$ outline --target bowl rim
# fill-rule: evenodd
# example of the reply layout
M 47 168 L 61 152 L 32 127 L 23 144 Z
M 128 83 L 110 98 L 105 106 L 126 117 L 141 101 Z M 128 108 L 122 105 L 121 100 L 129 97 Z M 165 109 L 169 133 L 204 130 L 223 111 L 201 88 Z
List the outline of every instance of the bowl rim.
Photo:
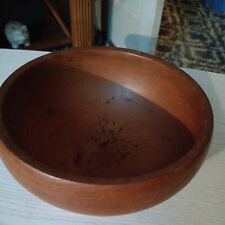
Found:
M 0 141 L 2 141 L 5 146 L 6 154 L 10 153 L 14 157 L 27 167 L 43 175 L 49 176 L 62 182 L 103 185 L 114 185 L 128 183 L 139 182 L 159 177 L 167 174 L 171 172 L 175 172 L 183 168 L 190 163 L 192 163 L 201 153 L 206 151 L 211 139 L 213 131 L 213 113 L 211 105 L 207 96 L 198 83 L 185 72 L 178 67 L 155 56 L 139 51 L 124 48 L 104 47 L 91 47 L 87 48 L 81 48 L 71 49 L 60 52 L 55 52 L 44 55 L 34 59 L 26 63 L 17 69 L 5 80 L 0 88 Z M 181 76 L 185 76 L 188 81 L 198 89 L 202 96 L 202 103 L 204 106 L 205 117 L 202 121 L 201 135 L 198 138 L 192 148 L 176 161 L 166 166 L 151 172 L 141 175 L 118 178 L 107 178 L 85 177 L 77 175 L 73 175 L 50 167 L 44 164 L 38 162 L 19 147 L 15 143 L 10 136 L 4 124 L 2 113 L 2 107 L 5 95 L 16 80 L 21 74 L 35 65 L 40 62 L 45 61 L 58 56 L 61 56 L 70 52 L 74 52 L 83 51 L 87 52 L 96 51 L 115 51 L 121 54 L 127 55 L 131 55 L 153 61 L 156 63 L 163 65 L 177 71 Z

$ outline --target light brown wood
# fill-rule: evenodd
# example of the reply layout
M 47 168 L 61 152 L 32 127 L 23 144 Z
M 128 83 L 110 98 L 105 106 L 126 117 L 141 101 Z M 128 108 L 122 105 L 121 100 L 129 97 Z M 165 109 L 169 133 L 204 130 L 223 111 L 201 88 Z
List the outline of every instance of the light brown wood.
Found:
M 91 47 L 93 43 L 93 1 L 91 0 L 70 0 L 70 8 L 71 22 L 72 38 L 73 46 L 76 47 Z
M 186 185 L 196 173 L 203 162 L 212 133 L 213 123 L 212 109 L 205 94 L 196 82 L 179 69 L 154 57 L 141 53 L 129 50 L 105 48 L 87 48 L 51 54 L 35 60 L 18 70 L 3 84 L 0 94 L 0 150 L 3 161 L 17 180 L 33 193 L 51 203 L 66 209 L 82 213 L 101 215 L 111 215 L 127 213 L 143 209 L 159 203 L 173 195 Z
M 50 1 L 51 0 L 42 0 L 45 5 L 49 11 L 50 13 L 53 17 L 62 30 L 66 36 L 66 37 L 70 39 L 71 37 L 70 31 L 68 30 L 66 25 L 62 19 L 61 18 L 59 14 Z

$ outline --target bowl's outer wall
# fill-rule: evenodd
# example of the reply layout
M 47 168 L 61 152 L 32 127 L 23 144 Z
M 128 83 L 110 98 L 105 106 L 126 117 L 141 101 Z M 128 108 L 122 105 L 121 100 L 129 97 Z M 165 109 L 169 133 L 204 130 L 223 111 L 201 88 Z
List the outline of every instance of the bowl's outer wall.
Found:
M 0 146 L 1 156 L 6 166 L 16 179 L 27 189 L 39 197 L 57 206 L 76 212 L 95 215 L 111 215 L 122 214 L 141 210 L 159 203 L 173 195 L 186 185 L 198 170 L 201 165 L 206 154 L 208 145 L 211 137 L 213 124 L 212 115 L 210 110 L 203 112 L 202 107 L 210 108 L 207 98 L 199 90 L 197 85 L 190 89 L 190 78 L 183 76 L 179 81 L 179 74 L 181 71 L 172 66 L 164 65 L 155 59 L 147 58 L 140 55 L 135 55 L 134 52 L 119 50 L 109 50 L 104 52 L 104 57 L 97 56 L 102 52 L 97 50 L 90 50 L 90 54 L 81 50 L 64 53 L 56 59 L 55 63 L 60 63 L 69 66 L 74 66 L 79 69 L 83 69 L 86 67 L 89 72 L 103 76 L 105 71 L 111 81 L 119 82 L 120 85 L 127 85 L 132 90 L 138 90 L 139 95 L 160 101 L 162 107 L 166 108 L 173 115 L 181 121 L 192 133 L 197 138 L 201 135 L 202 123 L 208 122 L 208 130 L 205 136 L 196 148 L 196 154 L 188 155 L 191 157 L 186 157 L 174 166 L 155 176 L 148 175 L 144 178 L 131 180 L 129 177 L 122 182 L 97 183 L 92 181 L 83 183 L 56 177 L 46 173 L 44 169 L 41 171 L 25 162 L 11 150 L 6 140 L 0 140 Z M 174 76 L 174 86 L 187 82 L 187 86 L 183 88 L 184 93 L 187 94 L 193 92 L 200 98 L 192 102 L 192 107 L 188 106 L 186 110 L 174 110 L 173 104 L 176 100 L 176 89 L 170 102 L 167 101 L 165 93 L 160 96 L 153 94 L 161 92 L 157 85 L 157 79 L 153 78 L 153 75 L 162 75 L 164 80 L 163 86 L 167 89 L 167 81 L 170 77 L 171 72 Z M 115 74 L 115 66 L 121 70 L 125 68 L 130 74 L 125 74 L 118 79 L 119 75 Z M 134 76 L 140 69 L 142 76 L 147 76 L 146 80 L 139 79 L 140 83 L 138 83 L 138 77 Z M 156 82 L 151 91 L 146 85 L 149 81 Z M 110 64 L 110 54 L 113 59 L 112 68 L 110 69 L 104 66 Z M 196 118 L 188 117 L 186 111 L 190 112 L 190 115 L 197 115 Z M 127 63 L 122 62 L 119 58 L 121 53 L 122 59 L 128 59 Z M 151 62 L 154 64 L 152 71 L 148 69 Z M 92 63 L 92 61 L 102 65 L 101 68 Z M 148 74 L 151 74 L 152 80 L 148 80 Z M 162 66 L 157 72 L 157 65 Z M 88 60 L 84 60 L 87 55 Z M 199 124 L 198 119 L 201 121 Z
M 162 176 L 134 182 L 118 184 L 88 184 L 72 182 L 57 178 L 41 172 L 26 164 L 9 151 L 1 141 L 2 158 L 5 164 L 14 177 L 28 190 L 40 198 L 48 202 L 64 209 L 84 214 L 97 215 L 114 215 L 130 213 L 144 209 L 155 205 L 167 199 L 178 192 L 181 189 L 189 182 L 198 170 L 202 163 L 207 152 L 207 148 L 193 161 L 186 161 L 185 165 L 174 170 L 169 171 Z

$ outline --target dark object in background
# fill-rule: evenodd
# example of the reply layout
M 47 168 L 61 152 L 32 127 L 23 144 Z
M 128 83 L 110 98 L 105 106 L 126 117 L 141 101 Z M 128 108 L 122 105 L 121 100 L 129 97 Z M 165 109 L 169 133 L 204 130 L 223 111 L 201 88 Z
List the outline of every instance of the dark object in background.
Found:
M 30 32 L 31 39 L 31 43 L 34 43 L 38 41 L 41 41 L 47 38 L 52 39 L 59 36 L 59 35 L 63 36 L 58 28 L 54 26 L 52 19 L 47 15 L 46 10 L 41 0 L 31 0 L 33 1 L 25 0 L 0 0 L 2 1 L 0 9 L 0 47 L 10 47 L 7 42 L 4 36 L 4 27 L 7 22 L 13 20 L 17 20 L 26 25 Z M 65 21 L 69 22 L 69 13 L 67 1 L 58 0 L 58 5 L 57 9 L 59 10 L 62 17 Z M 61 3 L 64 2 L 64 4 Z
M 26 25 L 27 25 L 31 38 L 31 44 L 30 48 L 40 50 L 59 50 L 72 47 L 71 41 L 66 40 L 65 36 L 49 13 L 42 0 L 31 0 L 33 1 L 25 0 L 1 0 L 0 15 L 0 47 L 11 48 L 7 41 L 4 34 L 4 27 L 7 22 L 11 20 L 17 20 Z M 70 17 L 69 0 L 51 0 L 51 4 L 52 3 L 62 19 L 70 30 Z M 105 45 L 105 39 L 99 30 L 95 28 L 94 39 L 96 45 Z M 56 44 L 60 44 L 62 46 L 57 48 Z
M 0 15 L 0 26 L 2 27 L 6 23 L 9 21 L 17 20 L 24 24 L 25 24 L 30 27 L 36 28 L 46 23 L 46 17 L 45 12 L 43 9 L 42 2 L 39 0 L 31 0 L 33 1 L 27 0 L 1 0 Z

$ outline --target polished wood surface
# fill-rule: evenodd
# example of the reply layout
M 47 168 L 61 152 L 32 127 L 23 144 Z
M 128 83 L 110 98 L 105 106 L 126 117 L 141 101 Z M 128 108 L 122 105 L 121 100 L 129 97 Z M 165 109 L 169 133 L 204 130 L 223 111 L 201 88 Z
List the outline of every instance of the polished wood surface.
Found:
M 70 10 L 71 22 L 72 38 L 72 42 L 74 47 L 91 47 L 93 43 L 93 0 L 70 0 Z
M 94 49 L 82 49 L 49 55 L 32 62 L 14 73 L 11 77 L 3 86 L 0 97 L 0 110 L 1 115 L 0 128 L 2 142 L 1 149 L 3 160 L 11 172 L 26 188 L 40 197 L 52 203 L 67 209 L 83 213 L 103 215 L 121 214 L 138 210 L 151 206 L 164 200 L 174 194 L 187 184 L 199 168 L 206 153 L 212 130 L 212 114 L 210 106 L 206 97 L 198 85 L 185 74 L 176 68 L 157 59 L 146 55 L 127 50 L 96 48 Z

